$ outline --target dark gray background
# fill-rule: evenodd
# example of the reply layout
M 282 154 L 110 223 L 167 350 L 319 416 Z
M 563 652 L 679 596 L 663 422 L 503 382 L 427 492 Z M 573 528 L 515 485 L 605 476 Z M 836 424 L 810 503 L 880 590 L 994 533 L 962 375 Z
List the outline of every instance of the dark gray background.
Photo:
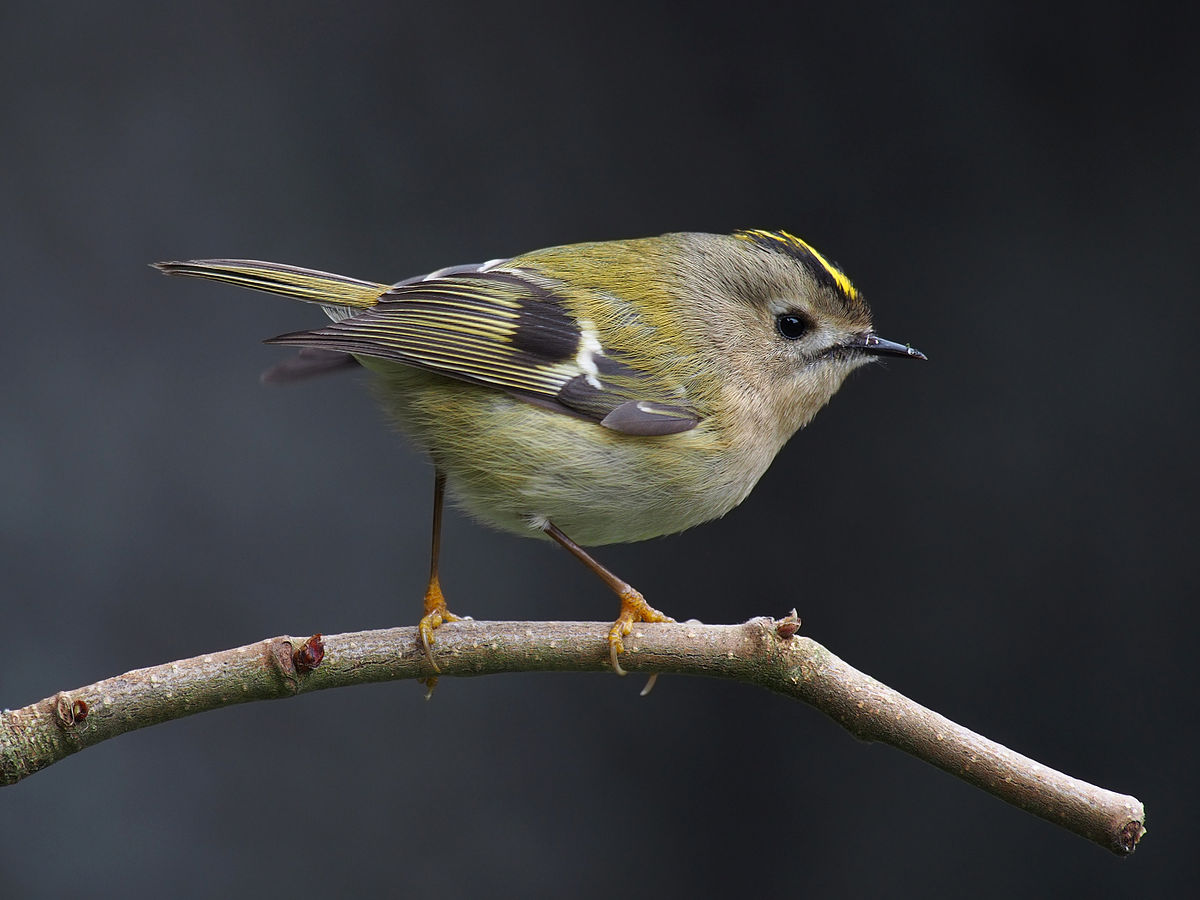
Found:
M 1191 23 L 1148 18 L 1139 5 L 895 10 L 828 4 L 655 8 L 430 4 L 244 4 L 5 4 L 0 14 L 0 263 L 3 273 L 0 433 L 0 704 L 14 707 L 115 673 L 283 633 L 337 632 L 415 622 L 425 569 L 431 470 L 383 421 L 354 375 L 286 390 L 261 388 L 256 376 L 284 353 L 257 341 L 323 321 L 318 310 L 224 287 L 163 279 L 145 265 L 156 259 L 229 255 L 281 260 L 388 282 L 440 266 L 572 241 L 743 227 L 788 227 L 840 262 L 873 303 L 880 333 L 926 350 L 929 364 L 894 363 L 860 373 L 784 452 L 747 502 L 724 520 L 671 539 L 601 551 L 601 557 L 672 615 L 725 623 L 799 607 L 807 632 L 856 665 L 944 713 L 1051 765 L 1146 801 L 1151 834 L 1125 862 L 887 748 L 860 744 L 816 712 L 739 685 L 668 677 L 643 701 L 640 678 L 529 675 L 445 682 L 431 704 L 412 683 L 380 685 L 224 710 L 125 736 L 69 759 L 0 795 L 0 872 L 6 897 L 249 893 L 466 895 L 783 894 L 1162 895 L 1195 878 L 1194 613 L 1198 126 Z M 610 619 L 616 603 L 557 548 L 487 531 L 453 514 L 447 526 L 444 582 L 455 609 L 483 618 Z

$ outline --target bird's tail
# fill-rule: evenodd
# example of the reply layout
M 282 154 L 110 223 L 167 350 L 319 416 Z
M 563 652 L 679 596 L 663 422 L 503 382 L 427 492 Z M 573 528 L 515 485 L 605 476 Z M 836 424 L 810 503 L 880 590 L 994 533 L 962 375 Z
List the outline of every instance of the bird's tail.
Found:
M 340 319 L 356 310 L 374 306 L 389 286 L 325 272 L 264 261 L 237 259 L 202 259 L 155 263 L 154 267 L 166 274 L 206 278 L 322 305 L 333 318 Z

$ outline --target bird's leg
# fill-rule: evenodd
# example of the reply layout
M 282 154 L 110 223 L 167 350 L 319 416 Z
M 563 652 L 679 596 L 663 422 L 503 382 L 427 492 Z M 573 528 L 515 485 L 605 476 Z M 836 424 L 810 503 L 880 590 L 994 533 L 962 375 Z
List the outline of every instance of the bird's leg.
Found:
M 434 640 L 433 631 L 445 622 L 459 621 L 460 617 L 449 612 L 440 585 L 438 573 L 442 514 L 446 479 L 444 474 L 439 468 L 435 472 L 430 575 L 424 599 L 424 614 L 418 625 L 425 656 L 435 672 L 440 672 L 432 653 L 431 645 Z M 437 679 L 428 679 L 427 685 L 432 692 L 432 683 Z
M 618 654 L 624 651 L 623 638 L 632 632 L 634 624 L 638 622 L 667 623 L 676 621 L 649 605 L 641 593 L 603 566 L 551 522 L 546 522 L 543 531 L 568 551 L 604 581 L 621 599 L 621 610 L 608 635 L 611 662 L 615 672 L 620 675 L 627 674 L 618 662 Z

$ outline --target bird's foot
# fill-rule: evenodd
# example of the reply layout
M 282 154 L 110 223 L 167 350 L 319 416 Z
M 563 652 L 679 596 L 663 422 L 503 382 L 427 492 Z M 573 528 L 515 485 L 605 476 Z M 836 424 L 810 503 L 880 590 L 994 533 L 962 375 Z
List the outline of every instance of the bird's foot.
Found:
M 432 651 L 432 645 L 435 640 L 433 632 L 446 622 L 462 621 L 464 617 L 457 616 L 449 611 L 439 585 L 435 579 L 430 584 L 426 592 L 424 603 L 425 612 L 418 625 L 420 637 L 425 657 L 435 673 L 440 671 Z M 436 683 L 436 678 L 426 680 L 427 685 L 432 693 L 431 681 Z
M 639 622 L 656 623 L 673 623 L 675 620 L 652 607 L 646 602 L 642 594 L 632 587 L 627 586 L 620 593 L 622 611 L 610 630 L 608 637 L 611 663 L 615 673 L 622 676 L 628 673 L 620 665 L 618 657 L 624 650 L 623 638 L 632 633 L 634 624 Z

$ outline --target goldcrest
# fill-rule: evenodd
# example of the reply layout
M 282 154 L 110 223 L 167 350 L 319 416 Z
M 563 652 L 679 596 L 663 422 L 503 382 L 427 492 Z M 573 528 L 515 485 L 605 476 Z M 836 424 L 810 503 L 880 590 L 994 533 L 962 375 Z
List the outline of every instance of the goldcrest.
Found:
M 439 586 L 437 562 L 443 489 L 471 515 L 501 530 L 558 541 L 598 574 L 621 598 L 621 613 L 607 636 L 614 669 L 621 673 L 618 655 L 635 622 L 671 621 L 579 546 L 638 541 L 674 533 L 724 515 L 747 496 L 786 441 L 827 403 L 851 371 L 882 356 L 925 359 L 918 350 L 876 336 L 866 301 L 838 268 L 802 239 L 781 231 L 747 230 L 728 235 L 677 233 L 651 238 L 559 246 L 481 264 L 454 266 L 389 285 L 275 263 L 230 258 L 158 263 L 166 274 L 203 277 L 317 303 L 333 321 L 325 328 L 288 334 L 267 341 L 302 348 L 299 356 L 267 372 L 266 381 L 293 381 L 358 363 L 374 373 L 380 400 L 397 425 L 431 455 L 436 470 L 432 564 L 420 632 L 430 664 L 434 628 L 453 620 Z

